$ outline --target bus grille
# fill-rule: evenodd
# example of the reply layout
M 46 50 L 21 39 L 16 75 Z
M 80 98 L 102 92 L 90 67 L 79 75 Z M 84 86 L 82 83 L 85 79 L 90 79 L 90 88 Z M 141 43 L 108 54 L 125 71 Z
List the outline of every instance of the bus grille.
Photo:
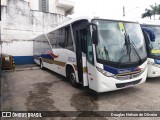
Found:
M 114 77 L 116 78 L 114 79 L 122 80 L 126 80 L 135 78 L 139 77 L 142 73 L 142 70 L 141 72 L 134 74 L 129 75 L 119 76 L 118 75 Z
M 120 83 L 116 84 L 116 87 L 119 88 L 127 87 L 135 85 L 139 83 L 141 83 L 139 82 L 143 79 L 140 79 L 135 81 L 124 83 Z

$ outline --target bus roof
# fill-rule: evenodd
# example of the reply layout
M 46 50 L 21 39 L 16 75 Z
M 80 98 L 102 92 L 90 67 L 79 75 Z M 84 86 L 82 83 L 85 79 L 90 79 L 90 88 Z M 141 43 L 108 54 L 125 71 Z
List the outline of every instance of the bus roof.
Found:
M 100 19 L 103 20 L 101 19 L 106 20 L 111 20 L 120 21 L 129 22 L 133 22 L 138 23 L 138 22 L 134 20 L 130 20 L 125 18 L 124 17 L 119 19 L 115 18 L 104 18 L 94 17 L 90 17 L 84 16 L 82 17 L 74 18 L 60 25 L 59 25 L 53 29 L 47 32 L 45 32 L 45 34 L 49 32 L 53 31 L 62 27 L 64 27 L 70 24 L 80 20 L 86 20 L 91 21 L 93 19 Z
M 160 21 L 158 20 L 139 20 L 138 22 L 143 25 L 160 25 Z

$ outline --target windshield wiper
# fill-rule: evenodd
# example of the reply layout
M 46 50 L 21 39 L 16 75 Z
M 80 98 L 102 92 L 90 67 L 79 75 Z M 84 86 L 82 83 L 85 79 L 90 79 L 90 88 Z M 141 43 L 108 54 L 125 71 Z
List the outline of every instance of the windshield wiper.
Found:
M 127 34 L 127 38 L 131 47 L 133 48 L 140 61 L 139 61 L 141 64 L 142 60 L 138 52 L 137 48 L 132 40 L 132 42 L 130 42 L 129 34 L 128 36 Z
M 128 48 L 127 49 L 129 56 L 129 61 L 131 61 L 131 44 L 130 39 L 128 34 L 125 34 L 125 38 L 127 42 L 126 41 L 127 45 Z
M 140 61 L 140 63 L 142 63 L 142 59 L 139 54 L 137 48 L 134 43 L 133 40 L 131 44 L 134 50 L 138 57 Z
M 128 39 L 130 45 L 134 50 L 139 59 L 139 62 L 142 63 L 142 59 L 141 58 L 135 45 L 133 41 L 131 43 L 130 40 L 129 35 L 126 34 L 126 38 Z
M 124 34 L 125 38 L 125 45 L 124 43 L 123 47 L 121 51 L 121 56 L 117 64 L 118 67 L 120 65 L 122 61 L 124 56 L 128 54 L 129 56 L 129 62 L 131 58 L 130 56 L 131 50 L 130 43 L 130 39 L 128 39 L 127 34 Z M 124 53 L 125 52 L 123 48 L 124 48 L 124 46 L 126 46 L 127 52 L 127 54 L 122 55 L 122 53 Z
M 135 45 L 133 41 L 131 43 L 130 40 L 129 35 L 125 34 L 125 44 L 123 45 L 125 45 L 127 49 L 127 53 L 129 56 L 129 62 L 131 59 L 131 47 L 132 47 L 139 59 L 139 62 L 142 63 L 142 60 Z M 123 57 L 127 54 L 122 55 L 122 52 L 121 53 L 122 56 L 121 57 L 118 62 L 117 65 L 118 67 L 120 65 L 123 59 Z M 123 52 L 125 50 L 122 49 Z

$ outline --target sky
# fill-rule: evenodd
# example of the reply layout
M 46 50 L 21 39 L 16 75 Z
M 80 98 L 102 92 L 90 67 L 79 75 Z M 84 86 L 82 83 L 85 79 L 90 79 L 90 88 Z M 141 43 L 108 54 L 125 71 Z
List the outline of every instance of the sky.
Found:
M 75 5 L 74 14 L 70 16 L 69 17 L 73 18 L 81 16 L 91 16 L 107 18 L 113 18 L 122 17 L 123 15 L 123 6 L 125 6 L 125 9 L 126 17 L 131 19 L 135 19 L 140 18 L 142 13 L 145 12 L 145 8 L 149 8 L 149 5 L 155 5 L 155 3 L 160 4 L 160 0 L 71 0 L 75 2 Z

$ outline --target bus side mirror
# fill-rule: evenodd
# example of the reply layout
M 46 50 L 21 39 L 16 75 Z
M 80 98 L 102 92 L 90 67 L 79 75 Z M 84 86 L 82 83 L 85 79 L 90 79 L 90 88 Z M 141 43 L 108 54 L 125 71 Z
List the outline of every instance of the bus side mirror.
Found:
M 142 31 L 148 34 L 149 38 L 150 41 L 154 42 L 155 40 L 155 34 L 153 30 L 149 28 L 145 27 L 142 27 Z
M 94 44 L 97 44 L 98 42 L 97 30 L 96 30 L 92 32 L 92 39 Z
M 88 23 L 87 26 L 92 26 L 92 36 L 93 44 L 97 44 L 98 42 L 98 36 L 97 25 L 93 23 Z

